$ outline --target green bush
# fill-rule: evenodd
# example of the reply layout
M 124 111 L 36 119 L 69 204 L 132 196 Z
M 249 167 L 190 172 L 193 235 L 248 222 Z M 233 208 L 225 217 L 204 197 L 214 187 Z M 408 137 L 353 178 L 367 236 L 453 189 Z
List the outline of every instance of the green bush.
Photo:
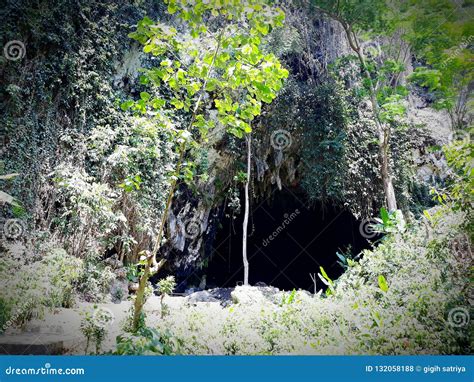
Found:
M 88 253 L 84 259 L 78 276 L 76 289 L 84 300 L 91 302 L 101 302 L 109 291 L 112 284 L 116 277 L 111 268 L 105 265 L 100 261 L 98 256 L 92 253 Z
M 175 337 L 171 335 L 169 331 L 160 332 L 155 329 L 145 328 L 141 328 L 137 334 L 128 334 L 117 336 L 117 346 L 114 355 L 170 355 L 179 354 L 181 345 L 180 341 Z
M 9 322 L 9 326 L 22 326 L 32 318 L 41 316 L 46 308 L 71 308 L 74 303 L 74 286 L 78 279 L 82 263 L 81 260 L 69 255 L 62 249 L 54 249 L 40 261 L 21 266 L 17 261 L 6 257 L 1 260 L 0 271 L 1 301 L 2 321 Z
M 107 334 L 107 327 L 113 320 L 113 316 L 111 312 L 105 309 L 94 306 L 94 312 L 86 311 L 82 313 L 83 317 L 81 321 L 80 329 L 83 334 L 86 338 L 86 345 L 85 352 L 87 355 L 91 341 L 95 343 L 95 353 L 98 354 L 100 353 L 102 344 Z
M 8 326 L 8 322 L 10 317 L 11 317 L 11 308 L 12 308 L 8 301 L 6 299 L 0 298 L 0 333 L 4 332 Z

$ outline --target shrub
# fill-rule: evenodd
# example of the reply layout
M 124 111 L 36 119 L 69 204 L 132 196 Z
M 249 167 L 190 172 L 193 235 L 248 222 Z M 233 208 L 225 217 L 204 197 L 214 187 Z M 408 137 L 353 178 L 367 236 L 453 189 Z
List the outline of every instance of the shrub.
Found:
M 99 257 L 93 253 L 89 253 L 84 259 L 77 282 L 77 290 L 86 301 L 93 302 L 99 302 L 103 300 L 105 296 L 109 291 L 112 284 L 116 277 L 111 268 L 100 262 Z
M 114 203 L 118 196 L 107 184 L 95 182 L 93 177 L 89 175 L 83 170 L 66 165 L 56 167 L 54 181 L 58 193 L 57 198 L 61 206 L 61 215 L 54 220 L 55 224 L 63 236 L 65 245 L 69 252 L 78 257 L 84 257 L 90 250 L 101 251 L 109 245 L 108 241 L 120 224 L 125 218 L 119 213 L 113 211 Z
M 96 306 L 94 306 L 94 312 L 87 311 L 83 312 L 83 318 L 81 321 L 81 325 L 80 327 L 81 331 L 86 338 L 86 345 L 85 352 L 87 355 L 91 341 L 95 342 L 95 350 L 96 354 L 100 354 L 101 346 L 107 334 L 107 327 L 113 320 L 113 316 L 111 312 L 103 308 L 99 308 Z
M 181 342 L 168 331 L 159 332 L 157 329 L 142 328 L 135 334 L 128 334 L 117 336 L 117 346 L 114 355 L 172 355 L 180 353 Z
M 2 305 L 2 321 L 10 321 L 10 326 L 22 326 L 32 318 L 41 316 L 46 308 L 57 308 L 61 307 L 68 308 L 74 304 L 74 286 L 78 279 L 82 261 L 72 256 L 67 255 L 63 249 L 54 249 L 40 261 L 26 265 L 20 266 L 17 261 L 7 258 L 2 259 L 0 267 L 0 285 Z
M 167 312 L 167 306 L 166 306 L 163 301 L 166 294 L 167 295 L 171 294 L 176 286 L 176 284 L 174 276 L 169 276 L 165 278 L 160 280 L 159 281 L 157 285 L 161 295 L 160 301 L 161 307 L 161 316 L 163 317 Z

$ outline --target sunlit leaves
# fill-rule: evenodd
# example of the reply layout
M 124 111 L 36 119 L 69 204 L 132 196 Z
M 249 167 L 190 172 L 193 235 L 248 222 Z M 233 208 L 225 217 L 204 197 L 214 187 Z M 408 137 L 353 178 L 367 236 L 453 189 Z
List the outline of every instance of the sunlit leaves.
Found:
M 406 112 L 406 107 L 403 101 L 404 100 L 403 96 L 396 94 L 390 96 L 385 98 L 383 103 L 381 103 L 381 109 L 380 116 L 381 120 L 388 122 L 397 121 L 397 119 L 403 117 Z
M 472 136 L 473 131 L 459 132 L 461 133 L 458 139 L 443 148 L 448 164 L 453 171 L 453 182 L 448 186 L 447 195 L 441 194 L 435 191 L 435 195 L 442 204 L 447 199 L 448 195 L 453 204 L 453 209 L 464 211 L 472 215 L 472 208 L 474 204 L 474 169 L 473 165 L 474 151 L 474 145 L 469 137 Z M 472 226 L 472 218 L 471 223 Z
M 150 95 L 150 94 L 146 92 L 142 92 L 140 93 L 140 97 L 144 102 L 145 100 L 145 102 L 149 100 L 151 96 Z
M 338 1 L 330 0 L 311 0 L 310 3 L 315 7 L 336 16 L 340 19 L 345 20 L 348 24 L 352 25 L 356 31 L 363 31 L 367 33 L 367 31 L 378 32 L 389 32 L 392 28 L 391 8 L 388 2 L 383 1 L 365 0 L 342 0 Z
M 184 106 L 184 102 L 177 98 L 172 98 L 174 99 L 171 99 L 170 103 L 178 110 L 182 109 Z
M 168 12 L 172 14 L 177 14 L 180 18 L 188 23 L 191 28 L 191 33 L 194 38 L 205 31 L 206 25 L 202 22 L 206 17 L 210 18 L 211 23 L 213 19 L 220 18 L 234 22 L 247 22 L 250 34 L 265 35 L 274 27 L 282 26 L 284 19 L 284 13 L 278 8 L 269 6 L 265 1 L 257 0 L 195 0 L 191 6 L 188 0 L 164 0 L 168 7 Z
M 421 67 L 416 69 L 414 73 L 410 77 L 410 79 L 421 86 L 425 87 L 432 91 L 440 89 L 441 85 L 441 71 L 434 69 L 428 69 L 425 67 Z
M 186 32 L 180 32 L 166 24 L 155 22 L 146 17 L 137 24 L 137 29 L 129 35 L 142 44 L 144 52 L 157 57 L 158 65 L 149 69 L 141 69 L 140 84 L 147 86 L 147 91 L 142 91 L 137 101 L 126 101 L 121 104 L 122 109 L 160 119 L 158 126 L 164 127 L 163 121 L 176 115 L 187 115 L 191 122 L 171 131 L 174 142 L 179 145 L 185 144 L 190 150 L 196 149 L 218 122 L 230 133 L 240 138 L 251 132 L 251 121 L 262 112 L 262 103 L 272 103 L 289 73 L 274 55 L 263 51 L 263 38 L 274 28 L 282 25 L 284 18 L 282 11 L 261 0 L 196 0 L 191 7 L 188 0 L 165 0 L 169 13 L 183 20 L 189 27 Z M 192 161 L 184 163 L 179 174 L 174 174 L 175 179 L 182 177 L 185 181 L 191 180 L 194 172 Z M 209 113 L 210 108 L 217 110 L 217 119 L 214 113 Z
M 383 292 L 387 292 L 389 288 L 388 284 L 384 276 L 383 275 L 379 275 L 378 278 L 378 284 L 380 288 Z
M 123 189 L 125 192 L 129 193 L 135 190 L 139 190 L 142 182 L 140 175 L 136 174 L 138 175 L 128 177 L 125 179 L 123 183 L 119 184 L 119 187 Z
M 120 106 L 123 111 L 125 111 L 131 108 L 134 103 L 134 101 L 132 100 L 128 100 L 124 102 L 120 104 Z
M 400 18 L 403 22 L 404 28 L 403 38 L 410 43 L 414 55 L 423 66 L 418 67 L 411 79 L 417 84 L 430 89 L 435 97 L 435 106 L 453 111 L 460 105 L 456 106 L 459 94 L 473 81 L 474 66 L 473 53 L 471 48 L 473 40 L 474 31 L 473 23 L 462 8 L 456 6 L 455 2 L 448 0 L 438 0 L 418 1 L 412 0 L 406 2 L 404 7 L 400 9 Z M 454 125 L 460 121 L 453 121 Z

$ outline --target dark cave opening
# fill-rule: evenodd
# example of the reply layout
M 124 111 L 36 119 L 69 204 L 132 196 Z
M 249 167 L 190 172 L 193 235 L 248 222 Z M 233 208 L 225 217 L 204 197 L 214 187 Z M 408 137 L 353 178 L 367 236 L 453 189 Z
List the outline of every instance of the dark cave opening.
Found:
M 264 283 L 284 290 L 303 289 L 313 292 L 314 286 L 309 273 L 319 273 L 321 265 L 332 280 L 336 279 L 345 271 L 338 263 L 337 251 L 347 253 L 349 248 L 353 256 L 358 255 L 364 248 L 369 248 L 370 244 L 359 232 L 359 223 L 350 212 L 344 209 L 318 204 L 309 206 L 303 192 L 295 188 L 285 188 L 281 191 L 274 191 L 271 198 L 253 205 L 250 212 L 248 241 L 249 277 L 249 284 Z M 234 218 L 227 216 L 223 218 L 216 237 L 206 273 L 208 286 L 233 287 L 243 281 L 242 240 L 242 229 L 243 213 Z M 318 278 L 317 283 L 318 290 L 326 287 Z

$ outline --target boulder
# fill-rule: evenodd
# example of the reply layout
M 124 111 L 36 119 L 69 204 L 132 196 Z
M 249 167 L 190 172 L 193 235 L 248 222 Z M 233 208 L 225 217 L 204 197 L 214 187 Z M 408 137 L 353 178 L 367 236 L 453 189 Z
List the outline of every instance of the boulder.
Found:
M 265 287 L 243 286 L 237 286 L 231 294 L 233 302 L 237 304 L 241 304 L 250 305 L 266 303 L 270 302 L 273 303 L 278 303 L 277 298 L 279 291 L 277 288 L 271 287 Z
M 219 302 L 219 300 L 215 297 L 208 291 L 200 291 L 193 293 L 186 297 L 186 302 L 190 303 L 205 302 Z
M 117 303 L 119 303 L 127 299 L 129 295 L 129 288 L 128 281 L 123 279 L 116 279 L 112 284 L 110 289 L 110 293 L 112 300 L 112 302 Z
M 116 269 L 123 268 L 124 266 L 124 264 L 119 259 L 117 254 L 115 254 L 110 257 L 104 260 L 104 263 L 109 266 L 113 269 L 115 270 Z
M 122 267 L 114 270 L 114 272 L 117 278 L 120 279 L 126 279 L 127 275 L 127 271 L 126 268 Z
M 224 308 L 232 304 L 232 300 L 231 293 L 233 289 L 231 288 L 216 288 L 207 290 L 203 290 L 193 291 L 194 287 L 193 289 L 187 290 L 188 294 L 185 300 L 189 303 L 206 302 L 219 302 Z

